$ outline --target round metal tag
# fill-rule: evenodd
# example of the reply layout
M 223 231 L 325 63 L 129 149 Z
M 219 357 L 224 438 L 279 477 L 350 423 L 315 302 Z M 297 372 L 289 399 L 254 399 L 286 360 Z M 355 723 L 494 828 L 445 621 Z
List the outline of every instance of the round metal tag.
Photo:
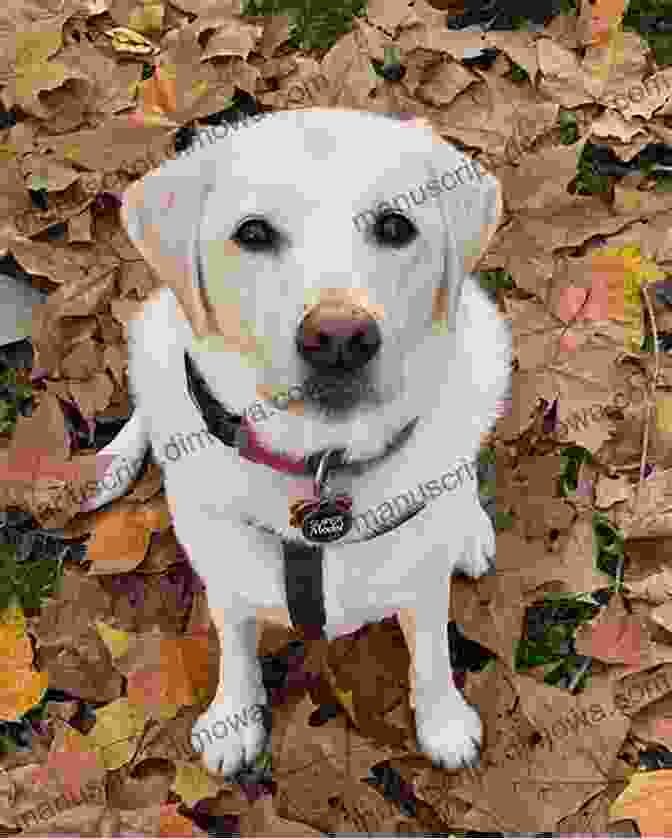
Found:
M 328 504 L 313 512 L 306 515 L 302 527 L 303 534 L 307 540 L 320 543 L 325 543 L 336 541 L 346 535 L 351 529 L 353 522 L 352 516 L 349 512 L 340 510 L 335 504 Z

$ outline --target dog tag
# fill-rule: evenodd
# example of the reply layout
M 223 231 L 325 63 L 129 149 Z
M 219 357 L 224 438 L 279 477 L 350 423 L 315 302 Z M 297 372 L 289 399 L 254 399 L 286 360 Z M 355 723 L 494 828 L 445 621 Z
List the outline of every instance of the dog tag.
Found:
M 353 499 L 345 493 L 332 493 L 327 487 L 327 471 L 326 466 L 330 452 L 328 451 L 323 455 L 317 470 L 315 482 L 315 491 L 316 499 L 295 502 L 290 508 L 290 526 L 300 527 L 305 538 L 310 541 L 324 543 L 335 541 L 346 535 L 351 529 L 353 522 L 351 511 Z
M 307 540 L 320 543 L 326 543 L 338 540 L 344 536 L 350 531 L 353 521 L 349 506 L 351 506 L 351 498 L 342 496 L 320 502 L 320 508 L 305 515 L 302 526 L 302 533 Z

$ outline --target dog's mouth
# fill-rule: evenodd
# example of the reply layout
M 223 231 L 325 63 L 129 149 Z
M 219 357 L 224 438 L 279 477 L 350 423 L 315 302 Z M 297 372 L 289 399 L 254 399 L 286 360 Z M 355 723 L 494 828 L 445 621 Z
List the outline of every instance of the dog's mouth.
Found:
M 374 405 L 380 401 L 376 389 L 368 376 L 357 375 L 345 376 L 341 375 L 320 373 L 309 377 L 303 384 L 303 398 L 308 408 L 312 407 L 328 418 L 335 419 L 345 419 L 356 409 L 364 404 Z

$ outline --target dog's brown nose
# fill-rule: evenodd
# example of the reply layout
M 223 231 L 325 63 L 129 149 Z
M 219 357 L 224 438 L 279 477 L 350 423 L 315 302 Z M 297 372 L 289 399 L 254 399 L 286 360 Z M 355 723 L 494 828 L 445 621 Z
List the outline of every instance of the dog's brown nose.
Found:
M 299 326 L 296 339 L 298 352 L 308 363 L 318 371 L 331 372 L 352 372 L 360 369 L 373 359 L 380 349 L 382 342 L 380 330 L 376 321 L 370 314 L 358 307 L 321 304 L 312 309 Z

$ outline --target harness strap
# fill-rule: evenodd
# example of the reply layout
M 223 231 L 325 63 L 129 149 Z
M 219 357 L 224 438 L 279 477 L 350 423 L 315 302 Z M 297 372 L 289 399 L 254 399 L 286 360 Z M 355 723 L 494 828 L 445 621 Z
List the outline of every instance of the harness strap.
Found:
M 323 571 L 324 552 L 320 546 L 310 546 L 292 541 L 283 541 L 284 576 L 288 608 L 294 628 L 301 628 L 306 640 L 316 640 L 324 637 L 324 627 L 326 623 L 326 616 L 324 600 Z

